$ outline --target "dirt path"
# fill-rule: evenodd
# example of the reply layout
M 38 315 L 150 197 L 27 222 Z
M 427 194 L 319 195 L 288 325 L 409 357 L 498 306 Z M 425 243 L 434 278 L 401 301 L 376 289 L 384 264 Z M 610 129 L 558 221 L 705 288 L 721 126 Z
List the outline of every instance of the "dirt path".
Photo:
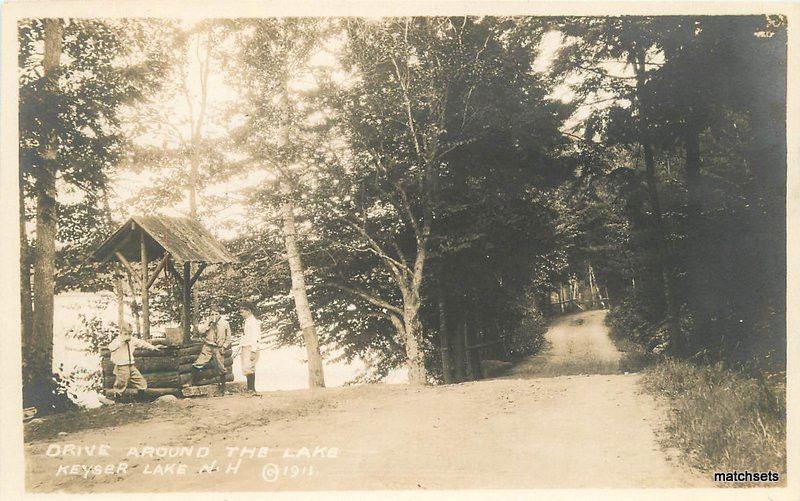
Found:
M 565 318 L 549 330 L 550 350 L 520 365 L 510 377 L 472 383 L 417 389 L 399 385 L 375 385 L 319 391 L 272 392 L 259 399 L 237 396 L 188 402 L 158 410 L 150 420 L 107 430 L 78 432 L 58 439 L 58 443 L 111 444 L 111 457 L 47 458 L 48 441 L 28 444 L 27 485 L 33 491 L 108 491 L 394 489 L 636 487 L 673 487 L 710 486 L 710 482 L 681 466 L 658 446 L 654 432 L 663 416 L 653 400 L 636 392 L 637 375 L 611 374 L 619 356 L 604 331 L 601 312 L 591 312 Z M 208 458 L 150 459 L 125 456 L 129 448 L 147 445 L 207 445 L 212 448 Z M 55 475 L 59 465 L 77 463 L 116 463 L 127 458 L 128 472 L 123 475 L 102 475 L 91 478 Z M 225 447 L 268 447 L 265 458 L 244 458 L 235 473 L 238 457 L 228 458 Z M 180 462 L 188 465 L 186 474 L 154 475 L 155 466 Z M 201 466 L 217 458 L 217 469 L 209 473 L 197 473 Z M 573 374 L 603 372 L 608 374 L 555 376 L 559 368 Z M 305 448 L 325 457 L 304 458 Z
M 606 312 L 601 310 L 561 317 L 552 324 L 546 334 L 547 349 L 543 350 L 541 354 L 529 358 L 512 369 L 509 377 L 541 377 L 583 374 L 617 374 L 619 370 L 619 362 L 621 354 L 608 336 L 604 321 Z

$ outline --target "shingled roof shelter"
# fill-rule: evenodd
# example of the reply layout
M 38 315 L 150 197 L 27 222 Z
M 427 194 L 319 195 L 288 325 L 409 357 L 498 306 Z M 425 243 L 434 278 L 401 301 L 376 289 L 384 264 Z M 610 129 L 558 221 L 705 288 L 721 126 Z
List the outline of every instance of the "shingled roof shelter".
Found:
M 189 340 L 191 324 L 191 289 L 205 268 L 210 264 L 228 264 L 238 262 L 199 222 L 186 217 L 155 216 L 133 216 L 98 247 L 90 257 L 90 261 L 98 262 L 119 261 L 140 290 L 142 310 L 142 337 L 149 338 L 150 332 L 149 309 L 149 290 L 162 271 L 169 272 L 181 287 L 182 295 L 182 328 L 184 340 Z M 148 264 L 154 261 L 159 262 L 155 270 L 151 270 Z M 132 263 L 140 263 L 136 272 Z

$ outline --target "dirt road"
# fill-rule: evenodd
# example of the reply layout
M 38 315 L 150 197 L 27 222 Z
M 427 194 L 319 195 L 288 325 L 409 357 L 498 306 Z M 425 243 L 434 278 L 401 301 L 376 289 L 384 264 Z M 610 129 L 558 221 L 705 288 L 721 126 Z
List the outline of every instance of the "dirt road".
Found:
M 317 391 L 270 392 L 261 398 L 233 395 L 222 398 L 187 401 L 156 408 L 148 420 L 111 429 L 78 432 L 52 440 L 27 444 L 27 487 L 34 491 L 118 491 L 391 489 L 518 488 L 635 487 L 671 487 L 710 486 L 710 482 L 677 463 L 673 456 L 659 447 L 654 432 L 663 415 L 652 399 L 637 392 L 637 376 L 614 373 L 619 356 L 602 325 L 603 312 L 591 312 L 563 318 L 548 331 L 549 350 L 516 367 L 512 374 L 503 378 L 441 387 L 413 388 L 403 385 L 375 385 Z M 207 457 L 152 458 L 127 455 L 148 446 L 192 446 L 193 456 L 202 445 L 211 448 Z M 47 450 L 66 443 L 83 445 L 110 444 L 108 457 L 47 457 Z M 116 464 L 128 463 L 123 474 L 57 475 L 59 466 L 78 464 Z M 217 460 L 211 472 L 197 473 L 203 465 Z M 240 464 L 241 448 L 248 447 Z

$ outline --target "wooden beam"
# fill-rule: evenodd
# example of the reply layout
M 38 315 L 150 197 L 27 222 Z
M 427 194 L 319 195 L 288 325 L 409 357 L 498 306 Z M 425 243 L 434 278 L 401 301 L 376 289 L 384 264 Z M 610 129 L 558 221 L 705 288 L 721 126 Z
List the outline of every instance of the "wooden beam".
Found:
M 208 385 L 193 386 L 189 386 L 181 388 L 182 395 L 185 397 L 212 396 L 219 396 L 223 395 L 221 390 L 219 384 L 206 384 Z M 240 393 L 244 392 L 245 388 L 244 382 L 238 381 L 240 382 L 228 382 L 226 385 L 226 392 L 233 393 Z
M 184 343 L 190 339 L 191 335 L 191 327 L 192 323 L 191 314 L 191 290 L 190 263 L 186 261 L 183 265 L 183 277 L 182 281 L 183 285 L 182 318 L 182 323 L 184 339 L 183 338 Z
M 147 285 L 148 290 L 153 284 L 157 278 L 159 274 L 165 267 L 169 259 L 169 254 L 165 252 L 163 257 L 155 271 L 148 281 Z
M 140 246 L 141 268 L 141 284 L 142 318 L 142 332 L 141 334 L 143 339 L 149 339 L 150 337 L 149 299 L 149 294 L 148 261 L 146 239 L 146 235 L 143 228 L 140 233 Z
M 173 265 L 172 261 L 168 261 L 167 267 L 169 271 L 173 276 L 181 287 L 182 289 L 184 286 L 183 282 L 183 278 L 182 276 Z
M 133 270 L 126 269 L 127 282 L 131 292 L 131 302 L 130 307 L 132 316 L 134 317 L 135 326 L 137 332 L 141 332 L 140 317 L 138 311 L 138 306 L 136 302 L 137 291 L 134 282 L 134 275 L 130 272 Z
M 167 268 L 179 285 L 181 292 L 181 318 L 182 334 L 183 338 L 181 342 L 186 343 L 189 339 L 189 330 L 187 329 L 188 321 L 186 317 L 186 312 L 183 307 L 185 286 L 183 277 L 179 271 L 175 267 L 171 258 L 167 264 Z
M 136 278 L 136 274 L 128 260 L 124 256 L 121 252 L 115 250 L 115 254 L 118 259 L 123 265 L 128 273 L 129 277 L 132 277 L 138 287 L 139 283 Z
M 193 287 L 196 282 L 199 278 L 203 270 L 207 267 L 207 263 L 200 263 L 197 270 L 196 271 L 192 277 L 190 281 L 190 288 Z
M 120 327 L 122 326 L 125 320 L 124 309 L 124 284 L 123 271 L 118 263 L 117 263 L 114 267 L 114 286 L 118 309 L 117 314 L 118 323 L 116 324 Z

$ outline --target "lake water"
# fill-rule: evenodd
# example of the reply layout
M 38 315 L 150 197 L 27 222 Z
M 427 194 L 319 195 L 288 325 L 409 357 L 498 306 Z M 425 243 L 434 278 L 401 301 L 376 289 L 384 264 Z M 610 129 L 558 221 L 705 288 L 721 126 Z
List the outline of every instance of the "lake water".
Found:
M 92 293 L 70 292 L 56 295 L 54 314 L 54 369 L 62 365 L 66 373 L 83 368 L 95 371 L 99 366 L 99 356 L 87 352 L 85 343 L 68 335 L 70 331 L 80 326 L 82 315 L 89 319 L 96 317 L 106 324 L 116 323 L 117 309 L 115 298 L 112 293 Z M 305 361 L 305 347 L 289 346 L 276 349 L 262 350 L 256 369 L 257 377 L 257 390 L 266 391 L 304 389 L 308 387 L 308 374 Z M 358 359 L 350 363 L 324 363 L 324 370 L 326 386 L 331 387 L 341 386 L 357 377 L 364 369 L 364 363 Z M 101 406 L 96 393 L 85 388 L 75 388 L 79 403 L 88 407 Z M 406 370 L 397 370 L 389 374 L 385 383 L 403 383 L 407 381 Z M 233 369 L 235 381 L 245 381 L 238 358 L 234 359 Z M 164 326 L 154 328 L 154 332 L 163 331 Z

